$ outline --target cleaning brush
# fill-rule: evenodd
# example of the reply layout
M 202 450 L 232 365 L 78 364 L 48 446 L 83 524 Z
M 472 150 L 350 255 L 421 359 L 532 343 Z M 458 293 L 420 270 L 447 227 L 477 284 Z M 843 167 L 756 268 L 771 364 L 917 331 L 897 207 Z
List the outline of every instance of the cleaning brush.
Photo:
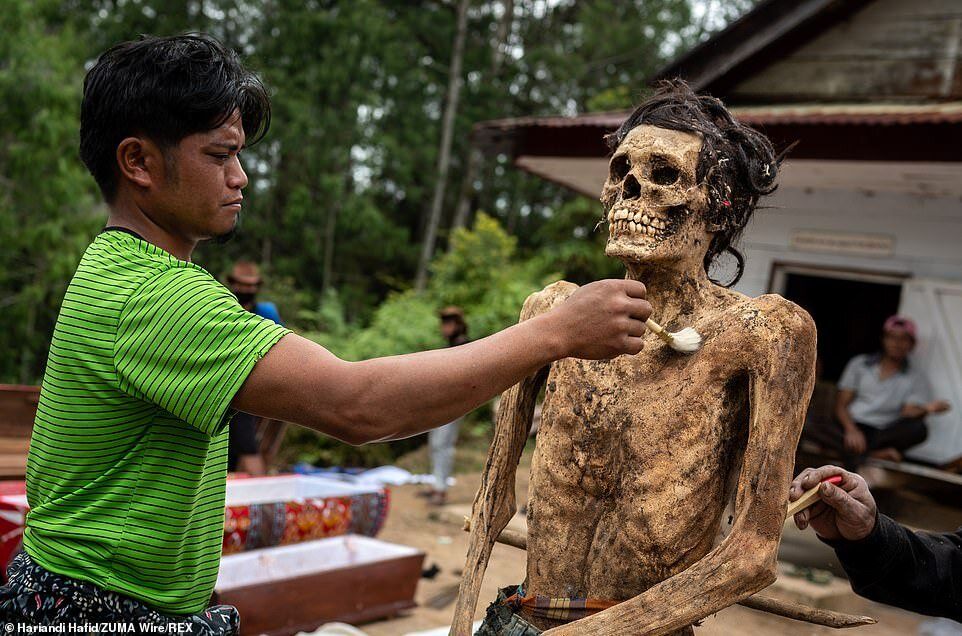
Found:
M 646 321 L 647 328 L 669 345 L 674 350 L 684 353 L 693 353 L 700 349 L 702 342 L 701 336 L 693 327 L 687 327 L 677 332 L 669 332 L 649 317 Z

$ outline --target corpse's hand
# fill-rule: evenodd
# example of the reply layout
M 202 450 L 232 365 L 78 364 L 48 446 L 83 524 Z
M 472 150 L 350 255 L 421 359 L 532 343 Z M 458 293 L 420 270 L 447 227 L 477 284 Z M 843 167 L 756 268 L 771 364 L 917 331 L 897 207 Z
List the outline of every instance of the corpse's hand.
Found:
M 795 478 L 790 486 L 789 501 L 795 501 L 807 490 L 820 483 L 821 500 L 807 509 L 795 514 L 794 520 L 797 527 L 802 530 L 811 526 L 820 537 L 829 540 L 843 539 L 853 541 L 865 538 L 873 531 L 876 521 L 877 507 L 865 481 L 860 475 L 845 470 L 836 466 L 828 465 L 817 469 L 807 468 Z M 829 483 L 821 483 L 826 479 L 839 474 L 843 479 L 837 486 Z

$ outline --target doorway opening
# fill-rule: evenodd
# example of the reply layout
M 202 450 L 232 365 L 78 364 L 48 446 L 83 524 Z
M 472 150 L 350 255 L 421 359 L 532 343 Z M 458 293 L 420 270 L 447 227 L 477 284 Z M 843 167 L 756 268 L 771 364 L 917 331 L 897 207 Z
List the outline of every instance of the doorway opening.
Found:
M 878 351 L 880 344 L 881 329 L 885 319 L 897 313 L 901 297 L 903 276 L 782 264 L 774 264 L 771 290 L 798 304 L 811 314 L 817 328 L 820 379 L 836 383 L 848 361 L 855 355 Z

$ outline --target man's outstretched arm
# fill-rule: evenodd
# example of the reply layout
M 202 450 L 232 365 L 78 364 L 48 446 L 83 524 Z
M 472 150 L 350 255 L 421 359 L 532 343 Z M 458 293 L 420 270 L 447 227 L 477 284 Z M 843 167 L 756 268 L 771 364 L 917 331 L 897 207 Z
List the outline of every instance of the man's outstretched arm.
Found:
M 300 424 L 352 444 L 407 437 L 451 421 L 481 404 L 552 361 L 565 357 L 601 359 L 640 352 L 645 321 L 651 312 L 642 283 L 629 280 L 606 280 L 581 287 L 565 302 L 549 312 L 472 343 L 457 347 L 356 362 L 344 362 L 318 344 L 292 334 L 285 336 L 258 362 L 231 404 L 242 411 Z
M 838 486 L 826 483 L 821 486 L 821 502 L 795 516 L 796 524 L 801 530 L 811 525 L 821 539 L 833 547 L 848 576 L 855 592 L 870 599 L 922 613 L 962 620 L 962 529 L 944 534 L 911 531 L 888 517 L 878 513 L 875 502 L 863 478 L 836 466 L 824 466 L 817 469 L 806 469 L 792 483 L 790 498 L 795 500 L 806 490 L 835 475 L 843 476 Z

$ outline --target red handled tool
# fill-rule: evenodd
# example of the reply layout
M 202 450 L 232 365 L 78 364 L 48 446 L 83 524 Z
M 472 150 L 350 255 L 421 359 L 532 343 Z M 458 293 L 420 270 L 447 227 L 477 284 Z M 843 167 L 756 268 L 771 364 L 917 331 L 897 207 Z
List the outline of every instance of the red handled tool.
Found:
M 795 501 L 790 503 L 786 518 L 791 518 L 791 517 L 821 500 L 820 487 L 822 483 L 830 483 L 837 486 L 842 480 L 841 474 L 827 478 L 815 486 L 803 493 L 801 497 Z

